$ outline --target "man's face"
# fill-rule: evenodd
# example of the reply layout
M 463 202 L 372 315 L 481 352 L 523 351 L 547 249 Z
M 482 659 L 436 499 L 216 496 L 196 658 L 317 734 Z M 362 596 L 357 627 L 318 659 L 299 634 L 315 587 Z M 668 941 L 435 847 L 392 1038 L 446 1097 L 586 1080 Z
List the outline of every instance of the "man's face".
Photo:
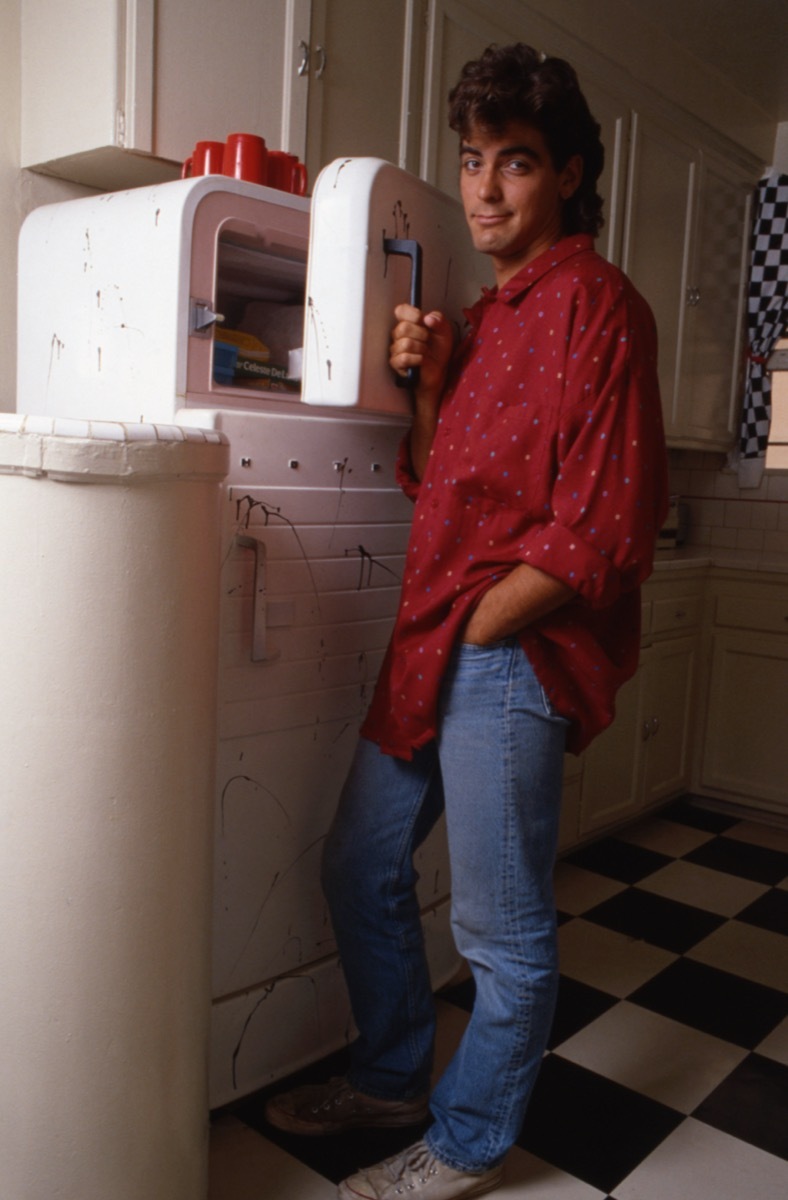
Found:
M 510 122 L 500 133 L 473 126 L 460 148 L 460 193 L 475 249 L 491 255 L 499 287 L 562 236 L 562 204 L 573 194 L 582 179 L 582 159 L 574 156 L 561 171 L 556 171 L 541 132 L 525 122 Z

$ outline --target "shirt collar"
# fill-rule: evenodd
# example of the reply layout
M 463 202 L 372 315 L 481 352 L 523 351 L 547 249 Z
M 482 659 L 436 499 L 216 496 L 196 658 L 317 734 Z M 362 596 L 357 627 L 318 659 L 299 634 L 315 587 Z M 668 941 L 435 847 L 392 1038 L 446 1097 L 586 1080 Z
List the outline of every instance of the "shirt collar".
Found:
M 562 239 L 529 263 L 510 279 L 497 293 L 497 297 L 504 302 L 510 302 L 518 299 L 530 287 L 558 265 L 578 253 L 594 249 L 594 238 L 588 234 L 574 234 Z
M 519 300 L 523 293 L 556 266 L 576 254 L 594 249 L 594 238 L 587 234 L 575 234 L 562 239 L 525 266 L 500 289 L 483 287 L 479 300 L 470 308 L 462 310 L 473 332 L 478 329 L 485 309 L 497 299 L 507 304 Z

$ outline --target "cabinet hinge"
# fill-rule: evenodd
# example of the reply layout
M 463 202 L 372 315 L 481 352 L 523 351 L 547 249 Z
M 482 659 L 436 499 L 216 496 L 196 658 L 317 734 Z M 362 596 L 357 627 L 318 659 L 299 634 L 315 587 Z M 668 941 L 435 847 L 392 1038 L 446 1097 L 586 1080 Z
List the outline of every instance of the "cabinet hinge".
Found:
M 125 111 L 121 106 L 116 111 L 116 145 L 123 149 L 126 147 L 126 124 Z

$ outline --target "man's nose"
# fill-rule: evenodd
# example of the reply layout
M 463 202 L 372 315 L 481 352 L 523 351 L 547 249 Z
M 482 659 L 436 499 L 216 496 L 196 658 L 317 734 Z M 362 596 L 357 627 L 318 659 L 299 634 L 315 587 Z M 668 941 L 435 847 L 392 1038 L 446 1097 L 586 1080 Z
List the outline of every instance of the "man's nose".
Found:
M 487 200 L 497 198 L 500 194 L 500 183 L 495 166 L 491 165 L 482 170 L 478 178 L 478 192 L 480 197 Z

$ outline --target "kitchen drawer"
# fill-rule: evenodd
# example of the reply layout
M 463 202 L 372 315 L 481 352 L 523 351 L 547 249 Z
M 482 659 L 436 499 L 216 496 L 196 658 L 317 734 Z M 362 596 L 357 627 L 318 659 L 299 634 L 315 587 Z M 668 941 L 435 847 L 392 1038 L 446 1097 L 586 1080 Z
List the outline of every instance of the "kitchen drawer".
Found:
M 721 595 L 716 598 L 715 625 L 788 634 L 788 593 L 781 598 L 777 597 L 771 598 L 740 595 Z
M 652 602 L 651 633 L 655 635 L 693 628 L 700 624 L 702 605 L 702 595 L 698 592 L 669 597 L 655 598 Z

